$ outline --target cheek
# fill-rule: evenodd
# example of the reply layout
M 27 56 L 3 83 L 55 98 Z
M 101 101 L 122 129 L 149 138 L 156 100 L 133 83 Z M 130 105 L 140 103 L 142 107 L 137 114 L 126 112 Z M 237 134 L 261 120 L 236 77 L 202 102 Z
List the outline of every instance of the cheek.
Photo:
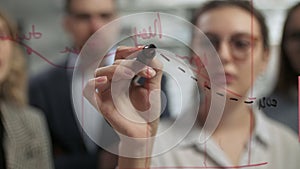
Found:
M 249 61 L 248 68 L 249 83 L 249 88 L 253 86 L 251 85 L 254 85 L 255 81 L 257 81 L 258 77 L 263 73 L 264 73 L 266 65 L 267 65 L 267 58 L 266 60 L 263 56 L 263 52 L 257 51 L 259 52 L 254 53 L 253 55 L 253 59 Z
M 240 86 L 240 87 L 245 89 L 243 89 L 244 91 L 248 90 L 249 87 L 250 89 L 252 78 L 252 76 L 253 72 L 252 74 L 251 64 L 251 60 L 246 63 L 242 64 L 241 63 L 238 69 L 239 74 Z
M 242 95 L 247 93 L 251 87 L 253 87 L 255 81 L 259 75 L 260 73 L 261 75 L 264 65 L 264 61 L 262 58 L 262 54 L 260 53 L 255 53 L 257 54 L 253 54 L 253 59 L 249 58 L 249 60 L 248 60 L 243 63 L 237 63 L 237 65 L 239 65 L 237 69 L 239 73 L 238 74 L 239 78 L 238 82 L 234 88 L 236 88 L 236 92 L 240 92 L 241 93 L 238 93 Z

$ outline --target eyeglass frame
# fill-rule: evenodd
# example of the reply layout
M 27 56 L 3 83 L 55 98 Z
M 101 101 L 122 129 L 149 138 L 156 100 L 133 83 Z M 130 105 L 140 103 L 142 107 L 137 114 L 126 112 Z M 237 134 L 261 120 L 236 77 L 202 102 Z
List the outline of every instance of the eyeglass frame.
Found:
M 220 38 L 217 34 L 208 32 L 204 33 L 205 34 L 209 41 L 215 49 L 217 51 L 221 50 L 220 49 L 220 44 L 224 42 L 224 40 L 228 42 L 230 47 L 230 52 L 231 52 L 234 59 L 239 60 L 245 60 L 249 57 L 252 50 L 256 48 L 257 44 L 261 41 L 261 37 L 257 35 L 254 35 L 246 33 L 236 33 L 230 36 L 231 37 Z M 236 37 L 237 38 L 241 38 L 240 37 L 245 39 L 241 39 L 244 40 L 244 46 L 245 44 L 243 51 L 240 51 L 242 53 L 235 53 L 239 51 L 238 50 L 243 50 L 241 49 L 237 49 L 237 47 L 234 47 L 233 44 L 232 44 Z M 204 45 L 202 47 L 209 44 L 204 44 L 208 42 L 207 40 L 202 40 L 204 41 L 200 41 L 200 45 Z M 236 40 L 240 40 L 240 39 L 238 39 Z

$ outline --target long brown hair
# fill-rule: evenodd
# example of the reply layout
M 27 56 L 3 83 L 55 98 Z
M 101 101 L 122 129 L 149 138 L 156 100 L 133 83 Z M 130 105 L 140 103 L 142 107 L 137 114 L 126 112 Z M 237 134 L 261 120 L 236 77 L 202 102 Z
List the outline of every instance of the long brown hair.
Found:
M 15 24 L 10 20 L 9 20 L 7 16 L 0 12 L 0 19 L 4 21 L 5 26 L 7 26 L 9 32 L 8 33 L 9 38 L 8 39 L 12 41 L 12 45 L 13 45 L 9 63 L 10 65 L 8 74 L 0 85 L 0 100 L 8 102 L 11 102 L 20 106 L 24 106 L 27 102 L 27 91 L 26 93 L 27 85 L 27 74 L 24 55 L 23 56 L 23 52 L 20 47 L 16 40 L 15 41 L 17 34 L 16 24 Z
M 275 86 L 275 90 L 280 92 L 284 92 L 288 89 L 292 87 L 297 85 L 297 81 L 299 74 L 293 68 L 291 62 L 288 58 L 287 53 L 285 48 L 285 44 L 287 39 L 288 32 L 287 31 L 287 26 L 293 14 L 300 6 L 300 2 L 299 2 L 288 10 L 286 19 L 284 24 L 282 37 L 280 47 L 280 68 L 278 82 L 276 88 Z

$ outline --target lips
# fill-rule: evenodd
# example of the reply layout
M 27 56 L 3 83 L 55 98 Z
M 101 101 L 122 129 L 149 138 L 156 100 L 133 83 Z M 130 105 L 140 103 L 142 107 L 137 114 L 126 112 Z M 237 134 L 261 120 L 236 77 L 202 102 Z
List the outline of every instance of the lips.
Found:
M 225 73 L 226 81 L 227 85 L 228 85 L 232 83 L 234 83 L 232 82 L 236 80 L 236 78 L 234 75 L 227 73 Z

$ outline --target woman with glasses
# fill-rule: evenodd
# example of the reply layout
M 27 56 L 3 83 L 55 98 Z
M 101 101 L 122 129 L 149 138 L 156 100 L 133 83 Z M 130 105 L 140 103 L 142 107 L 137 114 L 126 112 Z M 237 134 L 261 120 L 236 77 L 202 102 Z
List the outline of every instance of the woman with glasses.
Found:
M 298 3 L 288 10 L 286 21 L 284 25 L 282 39 L 280 47 L 280 61 L 279 76 L 277 84 L 272 94 L 267 99 L 275 99 L 277 102 L 277 107 L 267 107 L 262 110 L 268 115 L 268 116 L 281 122 L 293 129 L 297 134 L 299 129 L 298 122 L 299 124 L 298 109 L 298 77 L 300 74 L 300 37 L 300 19 L 299 21 L 300 13 L 300 3 Z
M 269 52 L 268 31 L 263 17 L 248 1 L 210 1 L 197 10 L 192 21 L 208 38 L 214 46 L 224 67 L 226 83 L 226 98 L 225 105 L 221 120 L 216 129 L 204 144 L 200 144 L 197 138 L 209 114 L 204 102 L 200 104 L 196 128 L 192 129 L 191 133 L 196 133 L 194 138 L 184 141 L 172 149 L 162 154 L 153 157 L 139 158 L 119 157 L 119 168 L 148 168 L 152 167 L 173 168 L 243 168 L 250 167 L 268 169 L 280 169 L 284 168 L 295 169 L 300 167 L 299 157 L 300 153 L 300 148 L 296 137 L 292 132 L 281 125 L 265 117 L 263 113 L 250 104 L 248 96 L 255 79 L 259 74 L 263 72 L 269 59 Z M 96 69 L 95 79 L 91 79 L 86 88 L 86 97 L 101 110 L 102 114 L 117 131 L 122 134 L 120 138 L 119 152 L 130 151 L 137 154 L 144 152 L 151 154 L 152 149 L 155 139 L 144 142 L 138 139 L 157 135 L 157 120 L 146 123 L 135 123 L 123 117 L 114 106 L 110 91 L 111 77 L 120 61 L 116 61 L 113 66 Z M 129 95 L 133 104 L 139 110 L 143 110 L 152 105 L 150 114 L 159 112 L 160 96 L 152 95 L 156 103 L 149 103 L 147 97 L 149 92 L 160 88 L 161 70 L 149 67 L 144 71 L 140 72 L 140 76 L 147 78 L 147 82 L 142 86 L 131 85 Z M 128 66 L 122 66 L 123 78 L 128 80 L 135 75 L 130 68 L 130 60 Z M 193 34 L 192 46 L 201 46 L 201 37 Z M 210 97 L 215 93 L 211 93 L 199 84 L 208 99 L 208 103 L 210 103 Z M 98 91 L 92 94 L 88 92 L 88 88 L 94 84 Z M 124 135 L 135 138 L 136 142 L 129 142 Z M 131 110 L 125 106 L 121 111 L 126 113 Z M 231 99 L 236 97 L 233 93 L 240 94 L 239 99 Z M 206 87 L 210 88 L 212 84 L 208 82 Z M 152 65 L 160 65 L 154 61 Z M 211 103 L 214 107 L 219 103 Z

